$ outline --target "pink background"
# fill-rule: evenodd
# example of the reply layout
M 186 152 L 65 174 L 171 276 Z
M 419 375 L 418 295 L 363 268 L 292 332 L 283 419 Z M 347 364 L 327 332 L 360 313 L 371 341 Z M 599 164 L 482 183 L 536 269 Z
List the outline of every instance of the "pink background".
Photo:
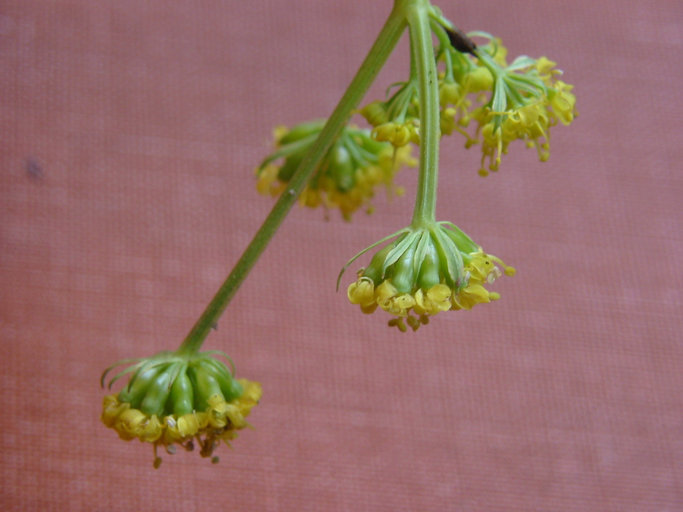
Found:
M 296 207 L 205 345 L 232 354 L 240 376 L 263 382 L 264 398 L 250 418 L 256 430 L 244 432 L 216 467 L 194 454 L 178 454 L 153 471 L 151 447 L 121 441 L 100 423 L 100 371 L 117 360 L 176 348 L 268 212 L 272 200 L 256 195 L 252 170 L 270 147 L 271 127 L 328 115 L 375 37 L 393 2 L 274 1 L 184 2 L 124 0 L 115 2 L 7 0 L 0 7 L 0 298 L 1 375 L 0 498 L 7 510 L 154 510 L 583 511 L 673 511 L 683 509 L 681 333 L 682 293 L 681 63 L 683 10 L 679 1 L 479 1 L 442 3 L 446 15 L 466 30 L 484 29 L 502 37 L 512 54 L 549 55 L 576 87 L 580 116 L 573 126 L 554 128 L 550 162 L 544 164 L 518 144 L 504 160 L 501 172 L 484 180 L 477 176 L 477 150 L 463 151 L 460 137 L 443 140 L 439 218 L 457 223 L 487 249 L 516 267 L 519 273 L 496 284 L 503 300 L 465 312 L 443 314 L 416 334 L 401 335 L 385 326 L 387 315 L 364 316 L 333 288 L 338 270 L 354 252 L 409 223 L 416 172 L 408 170 L 398 177 L 408 196 L 389 203 L 380 195 L 375 215 L 358 214 L 350 224 Z M 403 40 L 369 99 L 378 97 L 388 83 L 405 78 L 408 45 Z

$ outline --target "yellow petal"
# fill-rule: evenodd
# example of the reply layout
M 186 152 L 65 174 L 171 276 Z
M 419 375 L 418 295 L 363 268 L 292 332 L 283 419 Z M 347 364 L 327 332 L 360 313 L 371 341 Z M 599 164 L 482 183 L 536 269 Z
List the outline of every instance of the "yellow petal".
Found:
M 120 403 L 116 395 L 106 395 L 103 400 L 103 409 L 101 417 L 102 422 L 108 427 L 111 428 L 114 424 L 121 413 L 130 408 L 130 403 Z
M 372 280 L 366 277 L 361 277 L 355 282 L 350 284 L 347 290 L 347 297 L 352 304 L 359 304 L 363 306 L 367 306 L 372 305 L 375 301 L 374 284 Z

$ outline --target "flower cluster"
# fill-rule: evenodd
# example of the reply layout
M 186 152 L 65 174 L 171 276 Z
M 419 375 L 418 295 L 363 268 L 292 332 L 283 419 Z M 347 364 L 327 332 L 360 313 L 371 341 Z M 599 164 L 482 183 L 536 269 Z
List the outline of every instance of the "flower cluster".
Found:
M 400 195 L 404 191 L 393 184 L 394 176 L 403 165 L 415 166 L 416 162 L 410 155 L 410 147 L 394 149 L 390 144 L 373 139 L 367 130 L 362 130 L 352 127 L 346 127 L 320 164 L 298 199 L 302 205 L 313 208 L 321 206 L 328 208 L 338 208 L 345 220 L 350 220 L 352 213 L 361 208 L 368 213 L 372 212 L 371 200 L 375 194 L 375 189 L 381 185 L 386 186 L 389 195 Z M 317 121 L 298 125 L 290 130 L 283 127 L 276 128 L 275 133 L 276 150 L 267 157 L 256 170 L 258 191 L 265 195 L 278 196 L 285 190 L 290 179 L 322 129 L 323 122 Z
M 391 143 L 394 147 L 401 148 L 411 143 L 419 145 L 420 141 L 419 130 L 419 111 L 417 101 L 417 84 L 414 78 L 407 82 L 396 84 L 397 88 L 396 92 L 385 101 L 373 101 L 362 108 L 359 112 L 373 128 L 371 136 L 378 141 Z
M 337 280 L 355 260 L 370 251 L 374 253 L 367 268 L 361 268 L 347 290 L 348 300 L 368 315 L 381 308 L 392 316 L 387 323 L 403 332 L 429 323 L 431 317 L 445 311 L 466 309 L 501 298 L 488 287 L 504 273 L 512 277 L 516 270 L 485 251 L 453 223 L 435 221 L 438 180 L 438 157 L 441 135 L 463 134 L 467 148 L 480 144 L 482 154 L 479 174 L 485 176 L 498 168 L 512 141 L 519 140 L 536 149 L 541 162 L 549 158 L 550 129 L 557 124 L 569 125 L 576 116 L 574 87 L 558 79 L 561 73 L 549 58 L 518 57 L 508 64 L 507 51 L 498 39 L 481 31 L 470 35 L 487 40 L 479 48 L 468 36 L 454 27 L 429 1 L 410 2 L 393 11 L 359 71 L 328 122 L 315 121 L 274 129 L 275 148 L 256 169 L 257 190 L 262 194 L 281 198 L 177 352 L 163 352 L 148 358 L 117 363 L 102 375 L 102 387 L 109 372 L 121 364 L 133 363 L 108 381 L 109 390 L 118 379 L 130 377 L 122 391 L 104 397 L 101 420 L 124 440 L 136 439 L 154 445 L 154 468 L 160 466 L 159 445 L 172 455 L 178 445 L 190 451 L 198 444 L 200 455 L 219 462 L 213 453 L 221 442 L 228 444 L 248 425 L 246 418 L 263 394 L 259 383 L 235 378 L 232 363 L 223 352 L 196 352 L 296 199 L 308 208 L 338 209 L 346 221 L 360 208 L 370 214 L 377 187 L 385 186 L 389 196 L 402 194 L 402 189 L 394 185 L 394 176 L 403 165 L 417 166 L 410 152 L 413 144 L 421 148 L 416 202 L 411 225 L 371 245 L 349 260 Z M 372 101 L 358 111 L 372 127 L 370 131 L 343 124 L 352 115 L 360 97 L 367 91 L 400 36 L 401 26 L 410 32 L 411 64 L 408 80 L 390 85 L 384 101 Z M 223 355 L 231 368 L 216 356 Z
M 458 32 L 439 10 L 433 7 L 431 28 L 440 43 L 435 54 L 440 66 L 439 80 L 440 128 L 442 135 L 450 135 L 456 131 L 465 137 L 467 148 L 481 143 L 482 156 L 479 174 L 485 176 L 499 168 L 502 154 L 507 153 L 510 143 L 518 139 L 526 142 L 527 147 L 536 148 L 540 161 L 546 161 L 549 157 L 550 128 L 559 123 L 569 125 L 576 115 L 575 102 L 572 86 L 558 79 L 562 72 L 555 69 L 556 63 L 544 57 L 536 59 L 521 55 L 508 65 L 507 50 L 499 39 L 483 32 L 475 32 L 471 34 L 488 40 L 486 44 L 478 47 L 465 35 Z M 412 71 L 409 81 L 396 83 L 396 91 L 384 101 L 373 101 L 359 111 L 373 128 L 372 135 L 375 140 L 389 142 L 399 148 L 411 143 L 420 145 L 419 110 L 416 79 Z M 462 46 L 454 43 L 453 37 L 462 38 Z M 473 123 L 476 128 L 468 131 Z
M 414 330 L 429 322 L 429 317 L 448 310 L 470 309 L 478 303 L 487 303 L 500 297 L 497 293 L 488 291 L 484 284 L 490 284 L 502 274 L 499 264 L 507 275 L 514 275 L 515 269 L 507 266 L 498 258 L 486 253 L 455 225 L 446 221 L 416 228 L 407 228 L 367 248 L 352 259 L 345 268 L 361 255 L 393 238 L 392 242 L 377 251 L 366 268 L 360 270 L 356 281 L 348 285 L 347 294 L 350 303 L 359 305 L 363 313 L 372 313 L 379 307 L 396 317 L 389 321 L 389 326 L 397 326 L 402 332 L 407 330 L 404 320 Z
M 455 131 L 466 137 L 466 148 L 481 142 L 482 156 L 479 174 L 485 176 L 499 168 L 502 154 L 507 153 L 509 144 L 518 139 L 526 142 L 527 147 L 535 147 L 542 162 L 549 158 L 550 128 L 559 123 L 567 125 L 576 117 L 574 87 L 556 78 L 563 73 L 555 68 L 556 63 L 544 57 L 537 59 L 522 55 L 507 65 L 507 51 L 499 39 L 482 32 L 472 33 L 488 40 L 487 44 L 473 49 L 471 53 L 464 53 L 453 48 L 447 33 L 448 21 L 443 18 L 433 24 L 433 29 L 440 42 L 438 57 L 443 63 L 443 71 L 440 75 L 439 84 L 442 134 L 449 135 Z M 467 130 L 472 120 L 477 124 L 472 136 Z
M 104 396 L 101 420 L 106 426 L 116 430 L 122 440 L 138 439 L 143 442 L 152 443 L 154 448 L 154 466 L 159 467 L 161 460 L 156 451 L 161 444 L 170 455 L 175 452 L 175 444 L 189 451 L 194 449 L 194 442 L 199 443 L 201 457 L 210 457 L 222 440 L 227 444 L 238 435 L 236 431 L 249 426 L 245 419 L 260 399 L 262 393 L 260 384 L 243 379 L 236 380 L 223 362 L 211 356 L 218 352 L 209 352 L 187 355 L 177 352 L 163 352 L 150 358 L 140 360 L 111 379 L 109 386 L 125 375 L 133 373 L 128 383 L 117 395 Z M 102 385 L 108 373 L 115 365 L 103 373 Z M 213 457 L 211 462 L 218 462 L 218 457 Z

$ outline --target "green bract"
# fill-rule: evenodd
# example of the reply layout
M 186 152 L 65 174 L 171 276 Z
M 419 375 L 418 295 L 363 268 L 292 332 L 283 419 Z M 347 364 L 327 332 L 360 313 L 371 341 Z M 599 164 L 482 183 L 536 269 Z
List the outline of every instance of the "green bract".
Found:
M 390 145 L 372 140 L 368 130 L 363 130 L 346 126 L 321 162 L 308 184 L 312 190 L 324 186 L 321 182 L 326 179 L 331 181 L 339 192 L 349 192 L 356 184 L 358 170 L 378 164 L 381 152 L 388 149 Z M 257 170 L 257 174 L 262 172 L 268 165 L 279 160 L 283 161 L 277 173 L 277 179 L 283 183 L 288 183 L 313 143 L 318 137 L 324 125 L 323 119 L 299 124 L 292 128 L 277 140 L 277 149 L 262 161 Z
M 413 293 L 419 289 L 428 290 L 438 284 L 445 284 L 452 290 L 458 290 L 467 285 L 469 277 L 465 270 L 465 264 L 470 260 L 470 254 L 480 251 L 480 247 L 455 225 L 449 222 L 435 222 L 419 228 L 407 228 L 391 235 L 368 247 L 353 257 L 344 267 L 339 276 L 338 283 L 346 269 L 358 258 L 367 252 L 393 239 L 393 241 L 376 252 L 367 267 L 358 272 L 358 277 L 371 279 L 375 287 L 388 280 L 400 293 Z
M 113 377 L 107 385 L 110 389 L 115 382 L 127 374 L 133 374 L 128 383 L 118 394 L 118 401 L 130 404 L 131 408 L 138 409 L 147 415 L 161 417 L 171 415 L 179 417 L 193 412 L 206 410 L 210 398 L 217 396 L 228 402 L 239 398 L 243 392 L 242 386 L 233 376 L 234 371 L 231 360 L 224 354 L 218 351 L 184 354 L 176 352 L 162 352 L 149 358 L 141 359 Z M 102 376 L 101 383 L 103 387 L 107 375 L 113 368 L 131 361 L 123 361 L 108 368 Z M 224 356 L 230 364 L 230 369 L 221 361 L 215 358 L 216 354 Z

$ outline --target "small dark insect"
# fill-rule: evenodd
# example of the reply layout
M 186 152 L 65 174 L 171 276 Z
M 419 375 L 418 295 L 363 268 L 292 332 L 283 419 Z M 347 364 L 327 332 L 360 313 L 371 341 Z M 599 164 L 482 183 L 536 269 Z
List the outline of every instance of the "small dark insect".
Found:
M 28 157 L 25 162 L 25 169 L 28 176 L 34 179 L 41 179 L 43 176 L 43 170 L 38 161 L 31 157 Z
M 469 53 L 474 55 L 474 51 L 477 47 L 476 45 L 464 32 L 457 28 L 452 28 L 444 27 L 447 34 L 450 42 L 454 49 L 462 53 Z

